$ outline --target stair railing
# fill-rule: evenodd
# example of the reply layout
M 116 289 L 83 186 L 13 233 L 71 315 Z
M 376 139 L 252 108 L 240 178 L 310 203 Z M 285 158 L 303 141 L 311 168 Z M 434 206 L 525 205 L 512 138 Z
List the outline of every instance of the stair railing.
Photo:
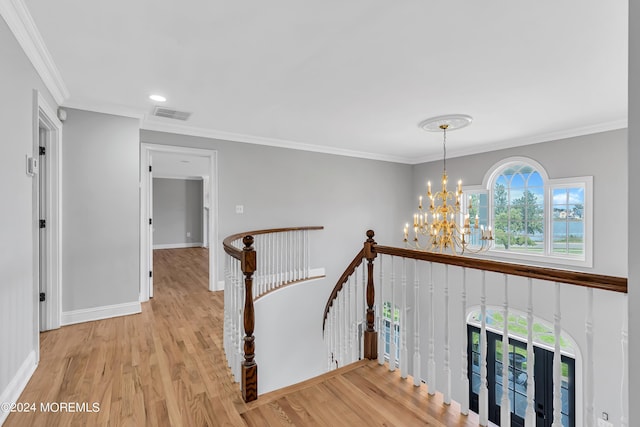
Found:
M 324 273 L 311 269 L 309 231 L 324 229 L 320 226 L 310 226 L 260 230 L 234 234 L 224 239 L 223 244 L 225 256 L 224 327 L 224 347 L 229 366 L 236 381 L 241 383 L 242 394 L 245 402 L 256 400 L 258 396 L 258 371 L 255 356 L 255 315 L 254 302 L 266 294 L 290 284 L 319 277 Z
M 583 381 L 584 407 L 583 425 L 595 426 L 596 420 L 594 396 L 594 341 L 619 334 L 623 352 L 627 349 L 626 278 L 515 264 L 475 258 L 425 252 L 379 245 L 373 240 L 374 232 L 369 230 L 363 248 L 351 262 L 331 292 L 324 311 L 323 326 L 329 371 L 363 358 L 376 359 L 381 365 L 388 362 L 389 371 L 399 368 L 402 379 L 412 375 L 415 387 L 426 379 L 429 394 L 442 393 L 445 405 L 452 402 L 452 381 L 460 381 L 456 388 L 465 392 L 457 396 L 462 414 L 469 413 L 469 377 L 479 389 L 478 411 L 481 425 L 488 425 L 487 323 L 488 299 L 493 300 L 495 311 L 508 320 L 514 295 L 508 292 L 518 286 L 527 285 L 517 297 L 526 299 L 527 333 L 527 360 L 534 360 L 533 349 L 534 301 L 546 301 L 545 307 L 539 308 L 553 313 L 553 426 L 562 424 L 562 392 L 561 353 L 563 307 L 576 302 L 563 300 L 560 295 L 578 296 L 586 301 L 585 342 L 582 359 L 586 374 Z M 620 305 L 618 313 L 622 313 L 621 329 L 594 336 L 594 293 L 613 292 L 608 298 Z M 467 359 L 468 315 L 471 305 L 480 307 L 480 335 L 478 344 L 479 366 Z M 527 383 L 519 386 L 526 390 L 526 410 L 521 402 L 519 409 L 528 425 L 535 425 L 537 414 L 534 405 L 535 384 L 534 363 L 526 363 Z M 628 358 L 622 354 L 621 421 L 624 426 L 628 399 L 625 386 Z M 501 420 L 511 419 L 511 403 L 508 398 L 510 381 L 502 381 Z M 507 339 L 503 339 L 502 358 L 502 378 L 508 378 L 510 362 Z M 507 320 L 498 325 L 489 325 L 495 330 L 499 326 L 503 337 L 511 334 Z M 461 350 L 459 360 L 455 362 L 451 349 L 454 344 Z M 461 367 L 458 377 L 451 375 L 454 362 Z M 426 340 L 421 340 L 421 325 L 427 323 Z M 461 343 L 452 343 L 452 336 L 462 336 Z M 413 296 L 410 295 L 409 283 L 413 283 Z M 426 348 L 426 364 L 421 361 Z M 362 264 L 360 280 L 357 273 Z M 378 270 L 374 272 L 375 258 Z M 366 285 L 364 265 L 366 259 Z M 452 317 L 454 311 L 462 313 Z M 506 421 L 501 425 L 511 425 Z

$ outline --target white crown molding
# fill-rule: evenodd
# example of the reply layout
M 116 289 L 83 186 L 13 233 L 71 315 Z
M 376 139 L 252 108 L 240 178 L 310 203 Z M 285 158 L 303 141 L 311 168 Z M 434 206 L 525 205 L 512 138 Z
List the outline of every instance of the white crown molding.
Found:
M 626 128 L 628 123 L 626 119 L 620 120 L 612 121 L 599 124 L 570 129 L 529 137 L 482 144 L 470 148 L 455 150 L 447 150 L 447 159 L 459 157 L 521 146 L 566 139 L 586 135 Z M 414 164 L 419 164 L 442 160 L 442 155 L 431 155 L 414 159 L 409 163 Z
M 4 19 L 25 53 L 31 62 L 58 105 L 61 105 L 70 95 L 57 67 L 54 62 L 23 0 L 0 0 L 0 13 Z
M 394 156 L 330 147 L 279 139 L 248 135 L 195 127 L 158 121 L 147 116 L 142 120 L 141 129 L 186 135 L 209 138 L 228 141 L 239 142 L 283 148 L 314 152 L 336 155 L 391 162 L 409 164 L 413 163 L 413 159 L 399 156 Z
M 141 121 L 145 117 L 145 113 L 137 109 L 119 105 L 112 105 L 72 99 L 67 101 L 62 105 L 63 107 L 112 115 L 134 118 Z

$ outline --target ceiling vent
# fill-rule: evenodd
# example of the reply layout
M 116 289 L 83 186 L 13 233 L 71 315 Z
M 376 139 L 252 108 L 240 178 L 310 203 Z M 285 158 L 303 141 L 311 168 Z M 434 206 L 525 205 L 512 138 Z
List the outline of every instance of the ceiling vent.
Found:
M 173 119 L 185 121 L 188 120 L 192 113 L 181 111 L 175 110 L 163 107 L 156 106 L 153 111 L 153 115 L 155 116 Z

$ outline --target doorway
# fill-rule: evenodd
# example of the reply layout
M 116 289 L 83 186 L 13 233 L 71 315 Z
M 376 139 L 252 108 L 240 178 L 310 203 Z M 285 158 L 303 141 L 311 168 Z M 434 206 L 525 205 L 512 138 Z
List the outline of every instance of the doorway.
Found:
M 38 169 L 33 178 L 34 198 L 34 282 L 35 299 L 34 322 L 38 332 L 59 328 L 61 321 L 61 245 L 61 210 L 60 197 L 61 175 L 61 136 L 62 124 L 58 119 L 55 110 L 50 107 L 39 92 L 34 91 L 33 138 L 33 153 L 38 162 Z
M 213 150 L 191 148 L 176 146 L 170 146 L 142 143 L 141 148 L 141 202 L 141 221 L 140 244 L 141 248 L 140 297 L 141 302 L 147 301 L 153 297 L 154 287 L 153 259 L 154 239 L 154 179 L 161 178 L 199 180 L 202 184 L 202 210 L 201 214 L 202 240 L 202 246 L 208 246 L 208 269 L 209 275 L 208 288 L 211 292 L 217 289 L 217 228 L 217 152 Z M 179 162 L 168 169 L 164 164 L 165 158 L 173 158 L 182 159 L 181 163 L 188 163 L 192 160 L 200 165 L 199 172 L 188 172 L 192 175 L 177 172 L 180 168 Z M 188 234 L 187 238 L 193 237 Z

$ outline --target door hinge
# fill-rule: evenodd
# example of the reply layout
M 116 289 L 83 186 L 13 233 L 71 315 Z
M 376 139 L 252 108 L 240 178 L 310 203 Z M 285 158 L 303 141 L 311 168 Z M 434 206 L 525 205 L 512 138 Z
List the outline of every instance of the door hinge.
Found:
M 45 155 L 46 153 L 46 148 L 43 146 L 39 146 L 39 155 Z
M 152 167 L 150 164 L 149 168 L 149 172 L 152 172 Z
M 149 218 L 149 225 L 152 225 L 152 218 Z
M 44 302 L 46 299 L 46 294 L 44 292 L 40 292 L 39 296 L 39 300 L 40 302 Z
M 152 275 L 152 271 L 149 271 L 149 278 L 150 278 L 154 277 Z
M 39 222 L 39 228 L 41 229 L 46 227 L 46 220 L 44 219 L 40 219 Z

